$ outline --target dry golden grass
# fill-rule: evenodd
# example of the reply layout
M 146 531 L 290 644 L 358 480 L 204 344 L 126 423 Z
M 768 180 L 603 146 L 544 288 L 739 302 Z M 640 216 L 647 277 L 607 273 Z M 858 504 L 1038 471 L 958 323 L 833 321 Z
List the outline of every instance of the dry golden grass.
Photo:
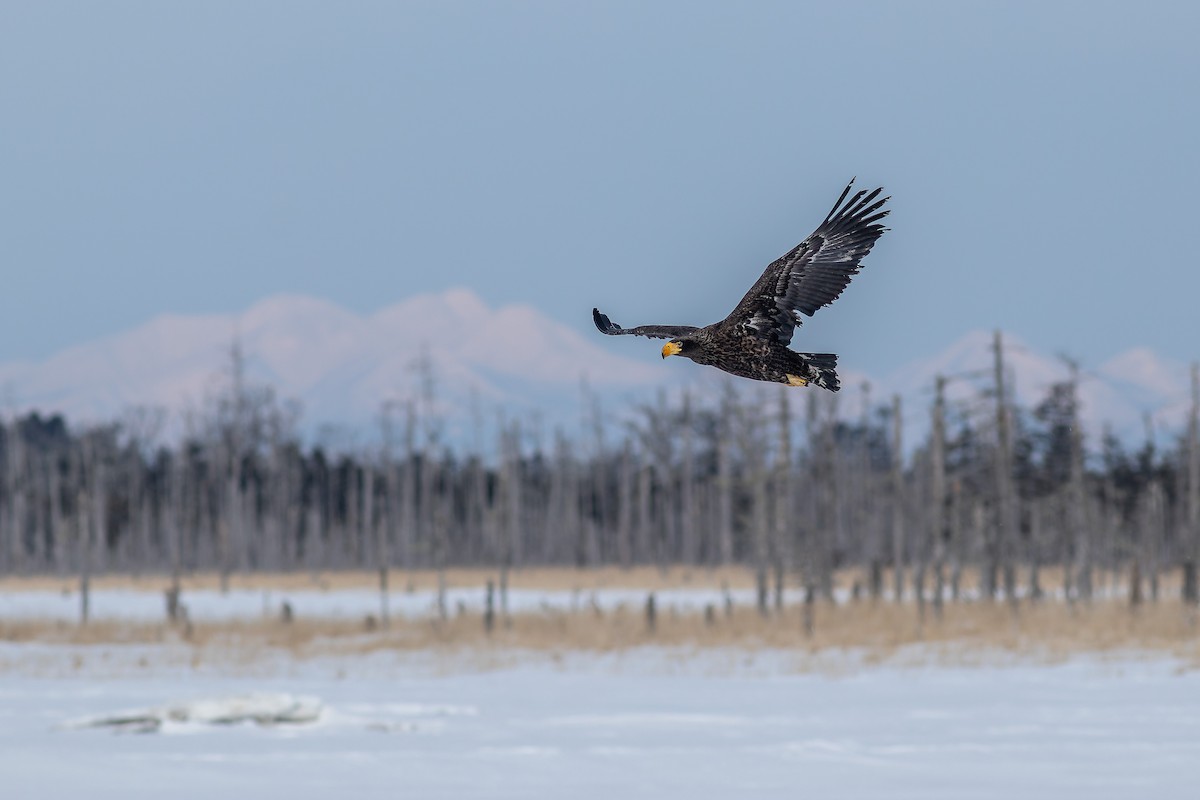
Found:
M 866 602 L 842 605 L 818 603 L 812 608 L 812 634 L 805 632 L 803 609 L 795 606 L 763 618 L 752 608 L 737 608 L 731 613 L 659 613 L 652 631 L 642 610 L 518 614 L 505 621 L 497 619 L 493 632 L 487 632 L 479 615 L 460 615 L 444 620 L 393 620 L 387 631 L 372 622 L 297 619 L 290 623 L 274 620 L 199 623 L 187 628 L 165 624 L 96 621 L 84 626 L 60 622 L 0 622 L 0 640 L 88 645 L 177 643 L 192 649 L 194 662 L 249 663 L 267 652 L 283 652 L 302 659 L 334 654 L 343 656 L 381 651 L 491 652 L 530 651 L 549 654 L 618 652 L 649 645 L 700 650 L 721 648 L 749 652 L 763 649 L 792 650 L 801 656 L 848 650 L 859 652 L 870 662 L 894 658 L 912 645 L 922 645 L 926 655 L 959 663 L 985 662 L 1001 652 L 1055 662 L 1074 654 L 1150 652 L 1173 656 L 1188 666 L 1200 668 L 1200 641 L 1195 613 L 1176 602 L 1147 605 L 1135 611 L 1123 602 L 1108 601 L 1072 607 L 1056 603 L 1025 605 L 1015 612 L 1002 603 L 948 604 L 939 619 L 930 612 L 922 622 L 914 605 Z
M 755 575 L 743 567 L 672 567 L 662 570 L 654 567 L 640 566 L 631 568 L 607 567 L 580 569 L 557 567 L 536 567 L 510 571 L 509 588 L 535 590 L 588 591 L 609 588 L 634 588 L 657 591 L 669 588 L 751 588 Z M 242 590 L 271 591 L 374 589 L 378 588 L 379 576 L 375 571 L 349 570 L 337 571 L 272 573 L 268 572 L 238 573 L 230 576 L 229 588 Z M 29 591 L 74 592 L 78 587 L 78 576 L 0 576 L 0 592 Z M 170 577 L 162 574 L 126 575 L 128 574 L 94 575 L 90 583 L 93 589 L 117 589 L 161 592 L 169 586 Z M 438 578 L 435 570 L 392 570 L 389 575 L 389 588 L 396 592 L 437 590 Z M 497 581 L 499 572 L 494 568 L 455 568 L 444 571 L 447 586 L 453 588 L 483 588 L 488 580 Z M 188 574 L 181 581 L 183 591 L 218 590 L 221 582 L 216 572 Z
M 893 658 L 919 645 L 923 654 L 960 663 L 983 662 L 1003 653 L 1054 661 L 1079 653 L 1151 652 L 1169 655 L 1192 667 L 1200 667 L 1200 628 L 1195 610 L 1178 601 L 1177 582 L 1164 578 L 1160 601 L 1132 608 L 1124 598 L 1069 605 L 1057 600 L 1011 605 L 1003 602 L 946 603 L 940 616 L 927 604 L 923 616 L 915 604 L 864 600 L 837 605 L 818 601 L 811 608 L 811 631 L 806 630 L 804 607 L 793 604 L 765 617 L 746 606 L 690 614 L 660 608 L 652 631 L 642 608 L 524 613 L 497 621 L 489 633 L 478 613 L 456 615 L 444 620 L 394 618 L 386 631 L 375 620 L 269 619 L 176 625 L 98 620 L 85 625 L 32 620 L 0 621 L 0 641 L 89 645 L 174 643 L 190 649 L 193 663 L 251 663 L 267 652 L 285 653 L 297 658 L 390 651 L 470 652 L 474 655 L 526 651 L 552 654 L 617 652 L 648 645 L 687 649 L 790 650 L 801 656 L 852 650 L 873 661 Z M 741 589 L 753 587 L 753 574 L 744 568 L 713 569 L 537 569 L 514 572 L 509 579 L 513 588 L 588 592 L 608 588 L 633 588 L 649 592 L 672 588 Z M 234 575 L 232 588 L 276 591 L 375 588 L 378 575 L 363 572 Z M 165 576 L 105 576 L 93 581 L 93 587 L 161 591 L 169 584 Z M 41 577 L 3 580 L 0 590 L 75 591 L 75 581 Z M 392 591 L 433 591 L 438 583 L 434 571 L 393 573 Z M 458 570 L 447 572 L 447 585 L 458 588 L 483 587 L 495 570 Z M 184 592 L 218 588 L 217 575 L 199 575 L 184 580 Z M 839 588 L 865 583 L 863 574 L 849 571 L 837 575 Z M 1061 575 L 1049 570 L 1041 579 L 1048 592 L 1060 587 Z M 1097 591 L 1114 588 L 1120 576 L 1100 576 Z M 966 575 L 962 583 L 964 590 L 978 585 L 976 576 Z

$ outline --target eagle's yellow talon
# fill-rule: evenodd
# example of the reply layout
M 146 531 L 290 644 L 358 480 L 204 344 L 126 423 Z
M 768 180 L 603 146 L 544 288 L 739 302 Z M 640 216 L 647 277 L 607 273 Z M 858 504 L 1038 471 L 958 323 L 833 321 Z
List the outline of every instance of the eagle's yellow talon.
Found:
M 809 381 L 802 377 L 791 374 L 786 374 L 787 384 L 793 386 L 806 386 Z

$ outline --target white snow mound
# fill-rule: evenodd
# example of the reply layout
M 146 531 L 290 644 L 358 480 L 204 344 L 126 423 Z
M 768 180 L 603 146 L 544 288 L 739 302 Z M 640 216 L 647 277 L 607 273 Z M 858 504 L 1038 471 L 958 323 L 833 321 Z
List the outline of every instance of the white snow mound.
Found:
M 315 697 L 266 692 L 234 696 L 202 699 L 146 709 L 132 710 L 69 720 L 63 727 L 73 729 L 104 727 L 133 732 L 156 732 L 169 723 L 188 724 L 231 725 L 249 722 L 264 725 L 313 723 L 319 720 L 323 709 L 320 700 Z

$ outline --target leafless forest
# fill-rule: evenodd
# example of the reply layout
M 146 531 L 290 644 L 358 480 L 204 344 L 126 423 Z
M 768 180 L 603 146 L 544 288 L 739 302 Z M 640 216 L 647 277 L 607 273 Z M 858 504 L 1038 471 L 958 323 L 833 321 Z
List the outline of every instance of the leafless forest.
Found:
M 1055 595 L 1076 603 L 1115 586 L 1131 602 L 1197 600 L 1196 564 L 1200 546 L 1200 452 L 1196 369 L 1187 429 L 1134 448 L 1108 436 L 1085 452 L 1074 378 L 1051 387 L 1036 408 L 1018 408 L 1008 400 L 1000 335 L 996 338 L 994 373 L 972 404 L 947 404 L 944 377 L 930 388 L 928 436 L 919 443 L 903 443 L 900 399 L 870 404 L 851 422 L 832 393 L 729 385 L 718 398 L 687 397 L 634 409 L 620 421 L 605 420 L 593 398 L 584 400 L 582 435 L 544 434 L 501 414 L 474 446 L 447 446 L 430 397 L 381 406 L 379 444 L 337 454 L 301 443 L 292 414 L 263 387 L 246 386 L 236 351 L 229 384 L 178 445 L 157 444 L 136 416 L 108 425 L 77 429 L 59 417 L 21 416 L 0 425 L 0 574 L 78 575 L 84 587 L 94 574 L 219 572 L 371 569 L 386 587 L 389 570 L 476 565 L 506 571 L 532 565 L 743 564 L 757 575 L 760 609 L 781 601 L 783 586 L 803 587 L 809 600 L 832 596 L 835 571 L 853 566 L 862 575 L 853 592 L 934 605 L 967 596 L 1015 601 L 1042 598 L 1052 568 Z

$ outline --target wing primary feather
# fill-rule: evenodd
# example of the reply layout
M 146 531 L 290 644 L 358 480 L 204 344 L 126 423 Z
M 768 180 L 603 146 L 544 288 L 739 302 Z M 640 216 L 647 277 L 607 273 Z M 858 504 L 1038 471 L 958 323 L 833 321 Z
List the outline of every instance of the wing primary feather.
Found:
M 852 178 L 843 191 L 822 224 L 822 226 L 831 220 L 837 212 L 839 207 L 850 192 L 856 178 Z
M 800 323 L 800 315 L 811 316 L 820 308 L 835 301 L 861 268 L 861 263 L 886 228 L 878 222 L 890 213 L 884 206 L 890 197 L 880 198 L 882 188 L 854 191 L 854 178 L 845 187 L 826 218 L 808 238 L 771 264 L 730 315 L 722 324 L 739 326 L 747 334 L 786 344 L 791 340 L 794 330 Z
M 593 307 L 593 320 L 596 327 L 600 332 L 609 335 L 618 335 L 623 332 L 620 326 L 612 323 L 608 316 L 599 312 L 598 308 Z
M 801 315 L 810 316 L 839 297 L 851 280 L 861 269 L 861 263 L 887 228 L 879 222 L 891 213 L 885 206 L 891 196 L 880 197 L 883 187 L 852 192 L 856 179 L 850 179 L 823 222 L 804 241 L 770 264 L 728 317 L 711 328 L 723 330 L 733 328 L 739 336 L 748 335 L 785 345 L 790 343 L 794 330 L 801 322 Z M 688 326 L 647 325 L 624 329 L 593 307 L 593 321 L 599 331 L 607 335 L 629 335 L 673 339 L 692 333 L 700 329 Z
M 698 328 L 691 326 L 648 325 L 626 328 L 615 323 L 606 315 L 593 308 L 593 322 L 599 331 L 607 335 L 632 335 L 653 338 L 674 339 L 695 332 Z

